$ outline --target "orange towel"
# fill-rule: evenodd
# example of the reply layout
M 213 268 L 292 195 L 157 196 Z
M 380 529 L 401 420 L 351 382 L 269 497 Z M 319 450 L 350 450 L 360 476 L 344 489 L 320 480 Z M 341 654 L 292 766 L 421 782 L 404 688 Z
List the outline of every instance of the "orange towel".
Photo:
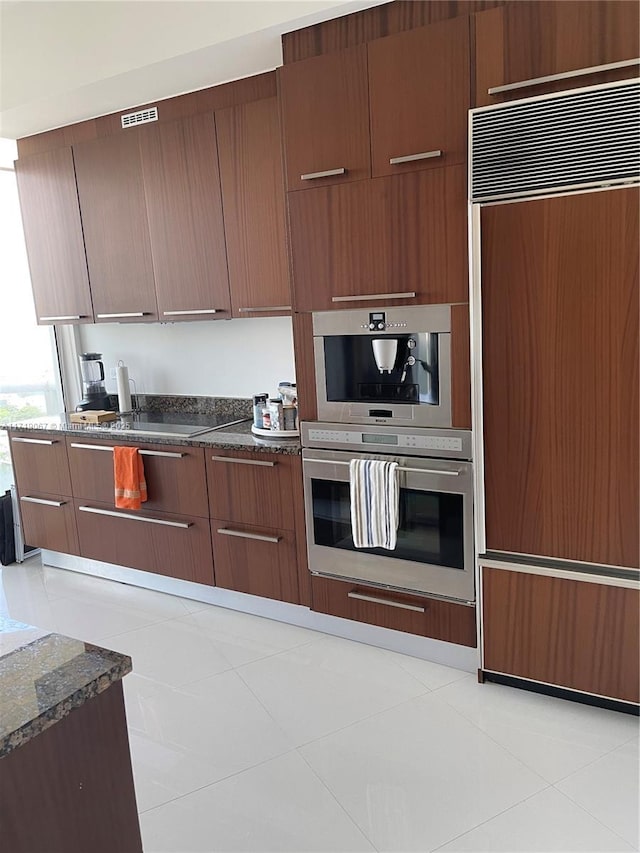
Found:
M 124 509 L 141 509 L 141 503 L 147 501 L 147 490 L 144 473 L 143 461 L 137 447 L 115 446 L 113 451 L 114 459 L 115 506 Z

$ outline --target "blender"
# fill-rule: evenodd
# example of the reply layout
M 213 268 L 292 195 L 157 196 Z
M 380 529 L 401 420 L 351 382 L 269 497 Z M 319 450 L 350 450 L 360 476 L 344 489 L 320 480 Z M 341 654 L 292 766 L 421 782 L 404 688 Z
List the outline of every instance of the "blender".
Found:
M 103 354 L 97 353 L 81 353 L 79 357 L 82 381 L 83 398 L 76 408 L 76 411 L 99 410 L 108 410 L 113 408 L 110 404 L 109 394 L 106 392 L 104 366 L 101 360 Z

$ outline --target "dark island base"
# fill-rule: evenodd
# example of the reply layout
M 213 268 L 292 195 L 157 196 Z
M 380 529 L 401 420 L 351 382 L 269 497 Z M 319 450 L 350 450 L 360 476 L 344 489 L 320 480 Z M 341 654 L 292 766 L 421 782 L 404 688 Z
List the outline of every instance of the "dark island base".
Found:
M 102 693 L 89 700 L 60 721 L 0 760 L 0 836 L 3 849 L 15 853 L 141 853 L 142 848 L 130 757 L 122 684 L 119 680 Z

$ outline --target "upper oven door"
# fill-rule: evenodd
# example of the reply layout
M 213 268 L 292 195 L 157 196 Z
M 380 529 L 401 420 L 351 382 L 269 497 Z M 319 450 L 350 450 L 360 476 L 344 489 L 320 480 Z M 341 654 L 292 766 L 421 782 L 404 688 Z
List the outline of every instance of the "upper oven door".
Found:
M 376 457 L 370 454 L 312 450 L 303 450 L 303 461 L 307 538 L 310 570 L 315 573 L 372 583 L 403 590 L 415 591 L 470 602 L 475 599 L 474 588 L 472 494 L 472 463 L 399 456 Z M 354 548 L 351 528 L 349 463 L 352 458 L 392 458 L 399 463 L 400 491 L 399 524 L 396 550 Z

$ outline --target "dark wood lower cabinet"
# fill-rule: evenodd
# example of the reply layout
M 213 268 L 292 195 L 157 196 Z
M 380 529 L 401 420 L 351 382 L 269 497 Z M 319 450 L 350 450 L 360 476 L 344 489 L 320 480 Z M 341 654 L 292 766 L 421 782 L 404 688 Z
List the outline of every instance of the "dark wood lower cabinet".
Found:
M 640 594 L 637 590 L 581 581 L 485 567 L 482 571 L 483 609 L 483 669 L 629 702 L 640 702 Z
M 213 566 L 209 525 L 208 519 L 142 511 L 114 510 L 111 505 L 76 500 L 75 504 L 81 556 L 88 558 L 207 585 L 213 585 Z
M 39 493 L 34 495 L 30 493 L 19 498 L 24 540 L 27 545 L 79 556 L 79 545 L 72 500 L 63 496 Z
M 259 596 L 297 604 L 299 599 L 295 535 L 289 531 L 260 528 L 212 519 L 211 523 L 215 561 L 215 577 L 217 586 Z
M 476 646 L 476 632 L 475 607 L 380 589 L 353 582 L 341 581 L 312 575 L 312 610 L 383 627 L 472 647 Z

